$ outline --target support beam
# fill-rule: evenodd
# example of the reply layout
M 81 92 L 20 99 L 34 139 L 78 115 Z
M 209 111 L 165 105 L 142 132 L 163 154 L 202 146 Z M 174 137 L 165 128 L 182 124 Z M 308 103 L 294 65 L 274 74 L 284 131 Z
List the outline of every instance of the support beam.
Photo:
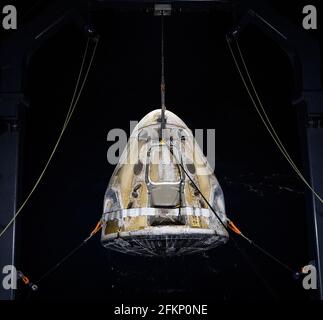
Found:
M 310 91 L 304 90 L 304 100 L 306 103 L 306 142 L 303 148 L 304 155 L 308 160 L 306 164 L 311 183 L 313 187 L 320 196 L 323 197 L 323 91 Z M 313 194 L 309 193 L 308 196 L 308 201 L 310 224 L 311 229 L 309 235 L 310 243 L 315 247 L 314 256 L 319 278 L 319 283 L 320 299 L 323 300 L 323 205 Z M 319 66 L 316 68 L 320 69 Z
M 24 101 L 24 87 L 25 71 L 31 56 L 37 48 L 41 46 L 44 40 L 50 37 L 63 27 L 67 23 L 71 23 L 82 29 L 85 25 L 81 12 L 83 9 L 84 1 L 57 1 L 32 21 L 20 28 L 9 37 L 2 42 L 0 48 L 0 167 L 0 231 L 4 228 L 13 217 L 17 210 L 18 198 L 19 162 L 21 156 L 19 153 L 19 146 L 22 138 L 21 129 L 23 126 Z M 10 227 L 0 241 L 0 273 L 1 275 L 4 265 L 15 265 L 16 259 L 16 248 L 18 243 L 16 235 L 16 223 Z M 0 300 L 11 300 L 15 298 L 15 294 L 14 290 L 4 290 L 0 280 Z
M 322 126 L 323 120 L 323 97 L 321 73 L 321 62 L 319 42 L 310 36 L 300 25 L 296 26 L 288 22 L 284 18 L 280 16 L 264 1 L 249 0 L 244 3 L 245 7 L 242 11 L 241 18 L 238 26 L 233 31 L 237 37 L 249 23 L 255 25 L 280 45 L 281 48 L 287 53 L 294 71 L 294 84 L 295 90 L 294 94 L 293 105 L 297 108 L 299 121 L 299 131 L 302 138 L 302 148 L 304 164 L 303 169 L 306 178 L 320 196 L 323 197 L 323 130 Z M 315 261 L 318 273 L 318 293 L 316 297 L 323 301 L 323 204 L 313 195 L 311 191 L 307 191 L 309 231 L 308 236 L 310 248 L 310 260 Z
M 0 148 L 1 152 L 0 163 L 0 202 L 1 206 L 0 221 L 0 230 L 2 230 L 12 218 L 16 212 L 17 204 L 18 180 L 19 165 L 18 161 L 19 157 L 20 131 L 20 125 L 17 120 L 19 107 L 21 99 L 21 94 L 16 94 L 14 95 L 0 95 L 0 109 L 3 113 L 0 119 L 2 127 L 7 130 L 0 132 Z M 16 224 L 13 224 L 0 241 L 0 267 L 1 275 L 4 266 L 9 265 L 16 266 L 16 258 L 15 254 L 16 246 Z M 2 279 L 1 277 L 0 286 L 0 300 L 12 300 L 15 296 L 14 290 L 5 290 L 2 285 Z

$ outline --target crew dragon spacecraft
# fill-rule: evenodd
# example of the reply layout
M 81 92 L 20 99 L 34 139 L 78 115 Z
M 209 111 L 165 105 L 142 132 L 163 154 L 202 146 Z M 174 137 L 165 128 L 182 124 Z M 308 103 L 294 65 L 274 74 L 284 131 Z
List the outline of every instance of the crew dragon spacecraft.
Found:
M 226 219 L 223 192 L 207 161 L 189 129 L 182 120 L 170 111 L 165 111 L 164 127 L 162 130 L 162 110 L 153 110 L 140 121 L 131 134 L 129 141 L 111 178 L 105 196 L 102 235 L 102 242 L 104 247 L 131 254 L 154 256 L 159 255 L 175 255 L 188 254 L 210 249 L 228 241 L 228 234 L 224 227 L 205 202 L 201 194 L 206 198 L 223 222 L 226 223 Z
M 181 119 L 165 108 L 164 52 L 163 35 L 163 13 L 160 18 L 162 22 L 161 87 L 161 108 L 153 111 L 146 115 L 135 127 L 115 169 L 107 188 L 104 200 L 103 222 L 101 240 L 103 245 L 107 248 L 133 255 L 156 256 L 166 256 L 190 254 L 210 249 L 227 242 L 229 236 L 225 227 L 227 223 L 223 193 L 221 188 L 208 162 L 197 143 L 191 131 Z

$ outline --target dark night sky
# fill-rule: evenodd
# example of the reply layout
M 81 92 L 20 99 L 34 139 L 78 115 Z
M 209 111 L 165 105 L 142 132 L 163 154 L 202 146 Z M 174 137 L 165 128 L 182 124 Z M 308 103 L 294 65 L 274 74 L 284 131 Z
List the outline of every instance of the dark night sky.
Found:
M 250 237 L 291 266 L 296 268 L 308 263 L 307 234 L 304 188 L 282 156 L 267 133 L 251 104 L 235 68 L 225 41 L 225 35 L 231 25 L 231 15 L 218 12 L 178 14 L 166 19 L 166 58 L 167 106 L 191 128 L 214 128 L 216 132 L 216 150 L 215 173 L 224 191 L 227 213 Z M 107 162 L 106 155 L 110 143 L 105 140 L 109 130 L 113 128 L 123 128 L 129 131 L 129 120 L 141 120 L 145 114 L 159 106 L 160 50 L 160 26 L 158 18 L 140 13 L 122 13 L 109 10 L 93 15 L 93 23 L 101 36 L 95 61 L 79 103 L 59 148 L 42 182 L 22 214 L 19 268 L 36 280 L 51 266 L 87 236 L 101 216 L 104 192 L 114 167 Z M 237 241 L 249 258 L 245 260 L 231 241 L 224 246 L 200 255 L 163 259 L 132 257 L 108 251 L 102 247 L 98 236 L 41 284 L 40 290 L 29 299 L 145 299 L 177 298 L 218 300 L 271 298 L 294 299 L 308 299 L 308 295 L 290 274 L 239 239 Z M 30 105 L 26 112 L 26 125 L 22 159 L 23 171 L 21 199 L 28 193 L 43 167 L 58 136 L 71 98 L 86 41 L 82 33 L 69 24 L 47 41 L 33 55 L 25 82 L 27 95 Z M 275 43 L 255 28 L 248 28 L 241 38 L 241 46 L 260 94 L 272 121 L 295 161 L 301 166 L 301 157 L 295 109 L 291 104 L 293 85 L 291 68 L 287 57 Z M 279 11 L 297 22 L 301 14 L 301 3 L 290 10 L 273 1 Z M 27 298 L 23 291 L 19 298 Z

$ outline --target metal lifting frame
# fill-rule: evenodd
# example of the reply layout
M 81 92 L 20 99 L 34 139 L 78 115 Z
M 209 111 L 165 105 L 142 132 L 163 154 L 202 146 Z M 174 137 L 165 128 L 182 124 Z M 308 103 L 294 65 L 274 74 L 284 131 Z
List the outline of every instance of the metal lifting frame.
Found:
M 323 96 L 320 71 L 320 50 L 318 41 L 312 38 L 301 27 L 290 24 L 276 13 L 265 1 L 254 0 L 244 1 L 218 0 L 193 0 L 157 1 L 147 0 L 143 1 L 135 0 L 118 1 L 112 0 L 93 1 L 90 10 L 97 11 L 107 8 L 117 6 L 121 8 L 144 6 L 153 9 L 155 3 L 164 3 L 171 4 L 175 9 L 179 7 L 189 8 L 193 11 L 203 7 L 211 7 L 220 11 L 229 12 L 239 21 L 238 36 L 247 24 L 254 24 L 276 41 L 287 54 L 293 68 L 295 84 L 295 97 L 293 104 L 297 109 L 299 117 L 299 127 L 302 144 L 304 167 L 304 174 L 318 193 L 323 195 L 323 125 Z M 0 202 L 0 228 L 4 227 L 15 213 L 18 201 L 19 173 L 19 164 L 21 160 L 19 151 L 24 123 L 24 110 L 27 104 L 24 98 L 24 88 L 23 84 L 30 57 L 35 49 L 41 45 L 43 40 L 54 34 L 67 23 L 73 23 L 82 29 L 87 25 L 82 16 L 83 12 L 89 10 L 88 1 L 83 1 L 58 1 L 54 3 L 45 10 L 35 19 L 16 31 L 1 44 L 0 49 Z M 307 195 L 309 228 L 309 241 L 311 252 L 311 258 L 315 260 L 318 271 L 319 281 L 319 298 L 323 300 L 323 206 L 309 191 Z M 19 245 L 19 234 L 14 224 L 0 241 L 0 272 L 4 266 L 15 264 L 16 241 Z M 0 284 L 0 300 L 15 299 L 14 290 L 4 290 Z

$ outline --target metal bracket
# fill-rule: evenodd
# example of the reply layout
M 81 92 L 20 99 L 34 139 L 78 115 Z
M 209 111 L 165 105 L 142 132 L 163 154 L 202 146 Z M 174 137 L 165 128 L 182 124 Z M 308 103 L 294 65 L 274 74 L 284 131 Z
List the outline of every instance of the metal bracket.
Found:
M 154 15 L 157 16 L 162 16 L 160 15 L 166 16 L 170 16 L 172 11 L 172 5 L 170 4 L 155 4 L 154 9 Z
M 311 113 L 308 115 L 307 124 L 308 128 L 313 128 L 317 129 L 319 128 L 323 128 L 323 113 Z

